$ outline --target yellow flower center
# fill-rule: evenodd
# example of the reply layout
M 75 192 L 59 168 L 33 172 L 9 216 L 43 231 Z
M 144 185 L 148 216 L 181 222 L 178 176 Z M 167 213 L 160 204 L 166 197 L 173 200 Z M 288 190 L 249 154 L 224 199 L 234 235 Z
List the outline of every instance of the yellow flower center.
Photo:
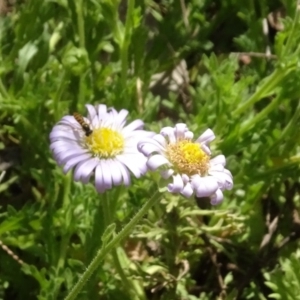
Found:
M 200 145 L 189 140 L 184 139 L 172 144 L 167 145 L 167 156 L 177 172 L 190 176 L 198 174 L 202 176 L 206 174 L 208 170 L 209 166 L 209 157 L 200 147 Z
M 93 129 L 93 132 L 89 136 L 85 137 L 86 144 L 92 153 L 96 156 L 103 158 L 109 158 L 114 157 L 119 154 L 124 150 L 124 139 L 122 135 L 118 132 L 108 128 L 99 128 L 97 129 Z

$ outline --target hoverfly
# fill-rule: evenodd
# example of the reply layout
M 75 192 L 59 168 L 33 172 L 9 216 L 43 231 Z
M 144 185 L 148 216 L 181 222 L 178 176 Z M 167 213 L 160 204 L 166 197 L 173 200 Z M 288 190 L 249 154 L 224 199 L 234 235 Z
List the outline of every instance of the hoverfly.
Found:
M 80 124 L 82 128 L 85 133 L 86 136 L 89 136 L 93 132 L 88 123 L 86 123 L 83 117 L 83 116 L 76 112 L 75 113 L 74 111 L 73 116 L 78 123 Z

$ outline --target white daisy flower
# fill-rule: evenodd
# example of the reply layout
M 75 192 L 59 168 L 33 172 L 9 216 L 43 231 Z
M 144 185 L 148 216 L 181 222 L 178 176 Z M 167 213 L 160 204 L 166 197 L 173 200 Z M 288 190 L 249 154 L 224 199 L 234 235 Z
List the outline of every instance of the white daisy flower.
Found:
M 220 203 L 223 199 L 223 191 L 232 189 L 233 185 L 232 174 L 225 168 L 226 160 L 224 155 L 219 155 L 214 158 L 210 158 L 211 152 L 208 144 L 216 137 L 212 130 L 208 129 L 193 142 L 194 134 L 188 130 L 186 124 L 181 123 L 173 127 L 166 127 L 161 130 L 160 133 L 151 138 L 148 138 L 138 143 L 138 150 L 148 158 L 147 165 L 150 170 L 160 170 L 161 175 L 164 179 L 173 178 L 173 182 L 168 185 L 168 191 L 174 193 L 180 193 L 186 197 L 190 197 L 193 193 L 198 197 L 210 197 L 212 205 Z
M 153 133 L 142 130 L 144 123 L 140 120 L 136 120 L 125 126 L 128 111 L 123 109 L 119 113 L 113 108 L 107 108 L 106 105 L 86 105 L 88 112 L 88 117 L 83 117 L 76 112 L 73 116 L 65 116 L 55 125 L 50 134 L 50 139 L 51 143 L 50 147 L 58 164 L 64 166 L 63 170 L 66 174 L 70 169 L 74 168 L 74 180 L 87 184 L 93 175 L 95 181 L 95 185 L 98 192 L 102 193 L 111 188 L 123 184 L 126 186 L 130 185 L 130 171 L 137 179 L 147 171 L 146 163 L 147 159 L 137 149 L 137 144 L 139 140 L 153 136 Z

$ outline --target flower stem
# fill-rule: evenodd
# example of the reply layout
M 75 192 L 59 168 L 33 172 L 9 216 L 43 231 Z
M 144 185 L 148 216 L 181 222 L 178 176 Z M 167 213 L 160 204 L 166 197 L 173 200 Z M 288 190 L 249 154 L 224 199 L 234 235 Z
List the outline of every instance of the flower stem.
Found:
M 78 294 L 82 289 L 85 284 L 90 277 L 97 268 L 106 255 L 114 248 L 124 239 L 130 234 L 134 227 L 142 218 L 147 212 L 160 198 L 157 191 L 150 199 L 146 201 L 146 202 L 138 212 L 122 230 L 116 235 L 114 237 L 108 244 L 104 244 L 98 251 L 95 257 L 90 264 L 87 269 L 73 288 L 69 294 L 64 300 L 73 300 Z
M 84 23 L 83 0 L 78 0 L 76 1 L 75 1 L 77 17 L 77 23 L 79 39 L 79 47 L 83 49 L 85 49 L 85 40 Z M 79 80 L 79 90 L 78 101 L 75 106 L 76 107 L 77 107 L 77 103 L 84 103 L 84 99 L 85 79 L 85 74 L 81 74 Z
M 129 280 L 123 268 L 118 254 L 117 247 L 112 249 L 111 253 L 113 260 L 114 265 L 116 270 L 119 275 L 120 276 L 123 287 L 125 287 L 124 291 L 128 293 L 130 297 L 130 299 L 135 300 L 145 299 L 144 293 L 143 293 L 141 289 L 137 284 L 137 283 L 132 280 Z M 116 205 L 117 199 L 109 199 L 109 193 L 105 193 L 103 199 L 102 199 L 104 219 L 105 223 L 105 227 L 109 226 L 114 221 L 112 216 L 114 216 L 116 211 Z
M 131 37 L 132 22 L 134 6 L 135 4 L 135 0 L 128 0 L 127 12 L 126 17 L 125 30 L 122 43 L 121 50 L 121 74 L 122 86 L 125 90 L 127 82 L 128 66 L 128 48 L 130 43 Z

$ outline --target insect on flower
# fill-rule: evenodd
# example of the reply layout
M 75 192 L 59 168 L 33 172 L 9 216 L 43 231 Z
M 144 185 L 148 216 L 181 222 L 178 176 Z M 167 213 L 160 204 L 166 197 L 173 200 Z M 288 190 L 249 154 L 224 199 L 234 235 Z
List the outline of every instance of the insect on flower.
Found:
M 83 116 L 76 112 L 75 113 L 74 111 L 73 116 L 75 119 L 81 126 L 84 131 L 86 136 L 92 135 L 90 134 L 93 132 L 90 127 L 88 123 L 86 123 L 83 117 Z

